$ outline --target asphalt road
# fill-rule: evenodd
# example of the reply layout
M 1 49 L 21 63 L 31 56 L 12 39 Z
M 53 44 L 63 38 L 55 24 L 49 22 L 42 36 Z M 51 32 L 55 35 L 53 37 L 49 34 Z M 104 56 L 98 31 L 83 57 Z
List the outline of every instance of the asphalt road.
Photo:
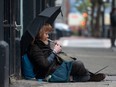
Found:
M 111 50 L 113 49 L 103 48 L 83 48 L 67 47 L 63 47 L 63 51 L 69 55 L 73 57 L 75 57 L 79 60 L 80 60 L 84 63 L 86 68 L 91 71 L 94 72 L 95 72 L 106 66 L 108 66 L 107 68 L 101 71 L 101 72 L 111 75 L 116 75 L 116 52 L 114 51 Z

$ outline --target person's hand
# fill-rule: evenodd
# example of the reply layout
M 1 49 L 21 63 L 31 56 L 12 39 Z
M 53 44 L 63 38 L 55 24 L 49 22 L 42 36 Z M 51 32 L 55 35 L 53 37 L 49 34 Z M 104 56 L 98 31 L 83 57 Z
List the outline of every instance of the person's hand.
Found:
M 56 53 L 58 53 L 62 51 L 62 48 L 59 42 L 56 42 L 55 47 L 54 45 L 54 50 L 52 50 Z

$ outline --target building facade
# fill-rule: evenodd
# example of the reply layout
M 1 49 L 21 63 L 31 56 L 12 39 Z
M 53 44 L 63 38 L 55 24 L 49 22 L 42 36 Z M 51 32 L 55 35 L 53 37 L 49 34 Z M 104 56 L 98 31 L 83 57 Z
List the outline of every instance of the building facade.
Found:
M 0 82 L 0 87 L 9 87 L 9 79 L 10 77 L 14 77 L 18 79 L 22 78 L 21 77 L 21 67 L 20 44 L 20 39 L 22 35 L 25 31 L 30 22 L 42 11 L 47 7 L 50 6 L 48 7 L 54 6 L 55 1 L 53 0 L 1 0 L 0 7 L 0 72 L 1 77 Z

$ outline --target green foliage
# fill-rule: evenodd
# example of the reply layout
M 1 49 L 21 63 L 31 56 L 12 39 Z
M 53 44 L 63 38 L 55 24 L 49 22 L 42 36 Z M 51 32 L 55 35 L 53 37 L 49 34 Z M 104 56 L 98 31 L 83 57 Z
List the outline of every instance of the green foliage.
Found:
M 76 0 L 76 3 L 80 3 L 78 4 L 80 5 L 76 6 L 77 10 L 81 12 L 81 13 L 86 12 L 87 12 L 87 8 L 91 6 L 90 0 Z

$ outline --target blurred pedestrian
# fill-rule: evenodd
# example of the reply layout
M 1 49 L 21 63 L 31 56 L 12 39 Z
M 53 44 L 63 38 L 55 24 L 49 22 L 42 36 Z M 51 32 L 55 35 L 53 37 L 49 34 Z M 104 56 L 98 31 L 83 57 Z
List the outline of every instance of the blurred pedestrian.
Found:
M 116 35 L 116 8 L 113 8 L 110 14 L 111 27 L 111 47 L 115 47 L 115 43 Z

